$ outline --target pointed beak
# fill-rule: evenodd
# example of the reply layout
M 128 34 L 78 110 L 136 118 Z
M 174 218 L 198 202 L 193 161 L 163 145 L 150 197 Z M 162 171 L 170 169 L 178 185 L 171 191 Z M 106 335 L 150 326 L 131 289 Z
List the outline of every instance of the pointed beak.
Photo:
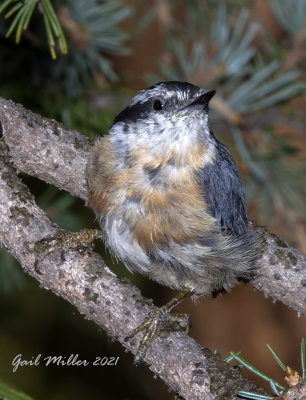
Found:
M 210 101 L 217 91 L 213 90 L 202 95 L 197 98 L 191 103 L 181 109 L 181 110 L 185 110 L 189 112 L 191 112 L 197 110 L 204 110 L 208 111 L 208 106 Z

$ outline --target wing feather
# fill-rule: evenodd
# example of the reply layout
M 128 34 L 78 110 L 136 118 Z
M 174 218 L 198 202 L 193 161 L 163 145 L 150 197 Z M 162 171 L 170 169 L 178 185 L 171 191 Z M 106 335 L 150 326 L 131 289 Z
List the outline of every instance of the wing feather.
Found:
M 211 215 L 215 218 L 219 227 L 232 232 L 238 235 L 246 232 L 247 223 L 247 219 L 244 202 L 245 202 L 245 192 L 237 168 L 227 147 L 216 139 L 216 154 L 213 162 L 205 165 L 198 173 L 198 181 L 206 201 L 209 206 Z

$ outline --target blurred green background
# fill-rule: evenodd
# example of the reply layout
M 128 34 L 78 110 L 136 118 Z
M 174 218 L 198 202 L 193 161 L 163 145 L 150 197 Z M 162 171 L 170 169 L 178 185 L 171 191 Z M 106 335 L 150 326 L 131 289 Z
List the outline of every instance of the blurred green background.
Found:
M 211 127 L 216 136 L 230 148 L 242 176 L 247 193 L 249 218 L 262 225 L 302 251 L 306 252 L 305 152 L 306 92 L 306 0 L 205 0 L 106 1 L 98 0 L 0 0 L 0 96 L 11 99 L 40 114 L 58 120 L 92 138 L 106 133 L 114 117 L 137 91 L 160 80 L 185 80 L 209 90 L 216 89 L 218 93 L 211 103 Z M 144 367 L 133 367 L 131 355 L 124 353 L 120 345 L 112 342 L 98 327 L 83 318 L 70 304 L 39 287 L 38 283 L 24 274 L 21 268 L 9 254 L 0 248 L 0 381 L 25 393 L 33 399 L 61 400 L 98 399 L 173 399 L 174 395 Z M 231 351 L 242 351 L 242 356 L 282 382 L 283 378 L 265 347 L 268 342 L 278 353 L 285 363 L 299 369 L 299 343 L 305 331 L 305 320 L 281 304 L 274 304 L 250 287 L 238 286 L 231 294 L 213 299 L 202 299 L 197 306 L 186 300 L 178 309 L 190 313 L 193 324 L 192 337 L 210 349 L 218 348 L 224 359 Z M 94 226 L 94 215 L 82 202 L 36 179 L 23 175 L 24 180 L 35 194 L 38 204 L 61 226 L 72 231 Z M 27 360 L 41 356 L 79 354 L 79 359 L 92 361 L 99 356 L 120 356 L 118 365 L 110 367 L 93 367 L 25 366 L 12 373 L 12 360 L 19 353 Z M 130 279 L 159 305 L 171 298 L 172 292 L 139 276 L 130 275 L 122 265 L 113 264 L 103 244 L 96 246 L 113 271 Z

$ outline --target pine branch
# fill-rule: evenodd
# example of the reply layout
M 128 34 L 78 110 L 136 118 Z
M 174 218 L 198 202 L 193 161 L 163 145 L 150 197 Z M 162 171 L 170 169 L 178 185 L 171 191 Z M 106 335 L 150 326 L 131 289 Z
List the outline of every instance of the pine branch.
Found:
M 16 43 L 19 44 L 23 32 L 27 30 L 34 11 L 38 4 L 38 0 L 17 1 L 11 0 L 6 0 L 0 7 L 0 14 L 6 9 L 5 19 L 9 18 L 15 14 L 12 22 L 5 36 L 8 37 L 12 34 L 15 29 L 16 33 Z M 41 0 L 40 3 L 42 10 L 46 33 L 48 39 L 49 47 L 52 59 L 56 59 L 55 42 L 58 41 L 59 47 L 62 54 L 66 54 L 68 50 L 67 47 L 66 39 L 50 0 Z M 9 6 L 9 11 L 6 10 Z
M 51 254 L 44 261 L 40 261 L 33 250 L 34 243 L 46 236 L 54 235 L 58 229 L 35 203 L 28 189 L 17 176 L 14 168 L 41 179 L 85 200 L 87 196 L 85 173 L 86 161 L 91 144 L 90 140 L 52 120 L 46 119 L 26 110 L 21 106 L 0 98 L 0 120 L 4 137 L 0 147 L 0 240 L 12 255 L 16 257 L 26 272 L 37 279 L 43 287 L 51 290 L 77 307 L 79 311 L 104 329 L 135 355 L 137 349 L 139 338 L 134 338 L 128 342 L 124 341 L 125 335 L 142 322 L 153 307 L 149 300 L 144 299 L 136 288 L 128 282 L 120 280 L 107 268 L 99 255 L 90 251 L 83 253 L 72 251 L 66 252 L 64 262 L 58 253 Z M 242 378 L 237 370 L 231 369 L 216 356 L 203 349 L 184 333 L 174 332 L 165 337 L 155 340 L 148 350 L 145 361 L 150 365 L 150 369 L 166 382 L 171 389 L 178 392 L 187 399 L 213 399 L 217 397 L 224 399 L 233 399 L 235 390 L 258 391 L 253 384 Z M 276 300 L 280 300 L 300 313 L 305 315 L 306 283 L 305 256 L 276 237 L 261 229 L 265 243 L 263 255 L 258 262 L 259 274 L 252 284 Z

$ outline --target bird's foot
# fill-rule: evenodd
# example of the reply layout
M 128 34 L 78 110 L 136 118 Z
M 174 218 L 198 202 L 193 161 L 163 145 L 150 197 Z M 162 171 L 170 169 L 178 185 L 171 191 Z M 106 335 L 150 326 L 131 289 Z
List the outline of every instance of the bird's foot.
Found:
M 69 232 L 61 230 L 53 237 L 47 237 L 35 243 L 34 248 L 35 252 L 39 254 L 38 259 L 41 261 L 50 254 L 58 250 L 61 250 L 61 255 L 63 259 L 64 253 L 69 250 L 83 247 L 87 248 L 91 246 L 94 240 L 102 237 L 101 231 L 94 229 L 84 229 L 78 232 Z
M 190 320 L 188 315 L 183 313 L 170 313 L 170 311 L 186 297 L 192 293 L 188 288 L 163 306 L 150 313 L 143 323 L 133 330 L 126 338 L 126 340 L 134 336 L 139 332 L 144 331 L 141 341 L 134 360 L 135 364 L 138 365 L 142 362 L 145 356 L 147 349 L 149 346 L 157 336 L 163 336 L 162 332 L 167 332 L 180 329 L 188 333 L 190 328 Z

